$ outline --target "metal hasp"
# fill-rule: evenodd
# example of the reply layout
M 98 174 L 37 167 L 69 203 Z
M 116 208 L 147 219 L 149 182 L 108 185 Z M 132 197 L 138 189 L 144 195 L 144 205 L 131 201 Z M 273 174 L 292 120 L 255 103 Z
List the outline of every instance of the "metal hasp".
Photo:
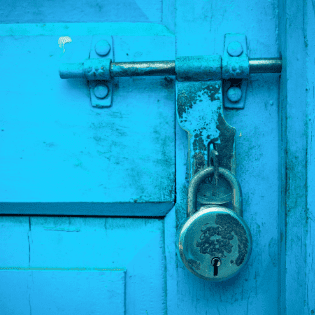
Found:
M 195 67 L 193 60 L 187 60 L 187 57 L 179 57 L 176 61 L 176 70 L 178 80 L 176 86 L 177 119 L 181 128 L 188 132 L 188 159 L 189 179 L 191 180 L 196 173 L 205 168 L 216 164 L 235 174 L 235 136 L 236 130 L 227 123 L 223 116 L 223 103 L 221 73 L 221 56 L 213 56 L 205 62 L 208 76 L 200 76 L 198 72 L 189 71 L 188 66 Z M 220 204 L 228 202 L 232 199 L 232 194 L 229 183 L 222 177 L 212 177 L 206 178 L 200 186 L 197 197 L 198 201 L 202 204 Z M 211 152 L 217 153 L 216 157 L 211 157 Z M 192 81 L 179 81 L 179 80 L 189 79 Z M 200 63 L 201 56 L 197 63 Z
M 249 60 L 247 53 L 246 35 L 238 34 L 225 34 L 225 46 L 223 56 L 210 56 L 178 57 L 175 62 L 175 70 L 177 78 L 176 91 L 177 113 L 178 124 L 188 133 L 188 161 L 189 179 L 191 180 L 196 173 L 205 168 L 211 166 L 224 168 L 234 174 L 236 165 L 235 154 L 235 136 L 236 130 L 227 123 L 223 116 L 223 103 L 226 108 L 237 109 L 244 109 L 248 75 L 252 72 L 259 72 L 264 70 L 275 73 L 281 72 L 281 59 Z M 200 204 L 223 204 L 232 200 L 232 194 L 229 183 L 216 172 L 202 182 L 198 190 L 197 199 Z

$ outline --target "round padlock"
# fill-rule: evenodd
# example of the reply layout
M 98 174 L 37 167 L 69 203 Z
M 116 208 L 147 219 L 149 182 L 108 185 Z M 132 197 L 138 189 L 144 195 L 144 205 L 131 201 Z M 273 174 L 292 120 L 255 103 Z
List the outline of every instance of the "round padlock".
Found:
M 211 281 L 221 281 L 226 280 L 234 276 L 246 265 L 251 253 L 252 243 L 252 239 L 250 231 L 242 216 L 242 202 L 240 185 L 234 175 L 229 171 L 223 168 L 219 168 L 219 173 L 230 183 L 233 193 L 232 203 L 233 205 L 233 210 L 219 205 L 206 205 L 196 212 L 197 206 L 197 195 L 198 187 L 203 180 L 214 172 L 214 167 L 209 167 L 195 174 L 190 183 L 188 190 L 188 206 L 187 219 L 179 230 L 177 238 L 178 244 L 177 248 L 180 258 L 189 271 L 200 278 Z

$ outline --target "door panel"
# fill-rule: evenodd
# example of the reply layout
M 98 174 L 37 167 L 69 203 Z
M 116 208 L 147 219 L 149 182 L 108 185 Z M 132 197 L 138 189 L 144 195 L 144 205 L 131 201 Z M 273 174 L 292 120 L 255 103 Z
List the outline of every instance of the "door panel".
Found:
M 315 210 L 314 201 L 314 101 L 315 71 L 314 67 L 315 45 L 314 33 L 315 19 L 315 4 L 313 0 L 303 1 L 284 1 L 279 1 L 280 16 L 280 45 L 285 66 L 281 80 L 282 125 L 283 145 L 285 147 L 283 168 L 285 168 L 285 180 L 283 180 L 283 209 L 282 216 L 285 224 L 282 229 L 283 241 L 282 247 L 283 251 L 282 262 L 282 288 L 281 301 L 282 311 L 288 314 L 315 314 L 314 261 L 315 257 L 314 244 L 314 216 Z
M 2 4 L 0 11 L 0 19 L 2 23 L 30 23 L 77 22 L 160 22 L 162 17 L 162 0 L 152 0 L 148 1 L 142 0 L 133 0 L 105 1 L 97 0 L 92 3 L 87 0 L 75 1 L 77 0 L 57 1 L 52 2 L 48 0 L 36 1 L 29 0 L 21 2 L 17 0 L 13 0 Z
M 0 286 L 0 309 L 9 309 L 13 314 L 29 314 L 28 307 L 21 313 L 21 305 L 30 305 L 32 314 L 52 314 L 58 306 L 65 314 L 91 314 L 81 307 L 81 313 L 74 311 L 84 300 L 87 304 L 92 303 L 96 314 L 116 314 L 107 312 L 106 304 L 112 303 L 113 307 L 109 311 L 116 310 L 116 305 L 118 314 L 122 306 L 120 301 L 125 301 L 127 314 L 162 314 L 165 310 L 165 280 L 164 219 L 114 218 L 37 217 L 16 219 L 15 217 L 1 217 L 0 232 L 0 251 L 4 253 L 0 258 L 2 280 Z M 21 294 L 19 298 L 21 303 L 13 303 L 16 290 Z M 45 293 L 40 293 L 40 288 L 45 289 Z M 118 301 L 111 301 L 117 295 Z M 15 287 L 19 284 L 19 290 Z
M 227 123 L 236 128 L 236 175 L 242 186 L 244 219 L 248 224 L 253 237 L 253 250 L 248 264 L 245 270 L 235 277 L 222 283 L 207 282 L 194 276 L 178 260 L 177 277 L 177 301 L 170 301 L 172 309 L 177 309 L 178 314 L 277 314 L 279 303 L 279 253 L 278 248 L 279 240 L 279 198 L 280 194 L 279 179 L 279 107 L 279 75 L 251 75 L 248 84 L 244 110 L 225 110 L 224 115 Z M 222 54 L 224 46 L 224 33 L 244 33 L 247 37 L 249 58 L 270 57 L 280 56 L 278 50 L 276 1 L 263 2 L 259 1 L 228 2 L 205 1 L 201 2 L 179 1 L 177 5 L 176 35 L 177 39 L 177 55 Z M 187 150 L 187 134 L 177 127 L 176 142 L 177 195 L 176 212 L 177 226 L 186 217 L 187 182 L 185 178 Z
M 49 268 L 38 269 L 26 268 L 22 271 L 20 270 L 0 271 L 1 279 L 1 288 L 0 307 L 3 314 L 21 315 L 32 314 L 92 314 L 125 315 L 125 271 L 101 271 L 97 270 L 89 271 L 66 270 L 46 270 Z
M 82 62 L 89 57 L 92 35 L 78 36 L 82 30 L 88 35 L 89 29 L 81 25 L 60 25 L 56 30 L 52 24 L 39 30 L 31 26 L 4 27 L 1 38 L 3 67 L 6 78 L 1 87 L 4 97 L 3 101 L 11 105 L 1 107 L 2 130 L 1 137 L 1 146 L 5 149 L 1 157 L 0 173 L 2 192 L 0 213 L 83 215 L 148 215 L 163 216 L 172 208 L 174 200 L 175 152 L 174 128 L 175 124 L 174 82 L 172 78 L 157 77 L 149 78 L 117 78 L 114 82 L 112 106 L 104 109 L 92 108 L 90 101 L 90 93 L 86 80 L 60 80 L 58 70 L 60 62 Z M 102 23 L 103 29 L 99 25 L 98 33 L 113 35 L 115 61 L 126 61 L 173 60 L 175 53 L 175 40 L 171 33 L 157 25 L 153 37 L 154 27 L 132 32 L 132 28 L 115 26 L 105 28 Z M 72 37 L 72 42 L 65 44 L 65 54 L 58 46 L 58 37 L 65 35 Z M 7 32 L 18 34 L 20 30 L 28 35 L 6 36 Z M 155 45 L 164 49 L 155 50 L 149 49 Z M 129 35 L 124 37 L 124 29 Z
M 60 311 L 71 313 L 71 307 L 90 297 L 97 312 L 106 314 L 108 296 L 113 288 L 120 305 L 113 304 L 113 310 L 127 314 L 283 314 L 314 314 L 314 286 L 312 282 L 314 253 L 312 235 L 313 217 L 313 144 L 312 140 L 314 91 L 314 4 L 312 0 L 228 1 L 157 0 L 149 1 L 120 0 L 112 2 L 67 1 L 51 6 L 46 0 L 36 4 L 9 2 L 0 8 L 1 19 L 4 24 L 0 26 L 2 72 L 5 79 L 0 86 L 2 96 L 0 137 L 2 152 L 0 156 L 0 214 L 49 215 L 47 216 L 0 216 L 0 271 L 4 280 L 0 285 L 0 310 L 12 314 L 50 314 L 42 306 L 60 307 Z M 63 60 L 82 62 L 88 56 L 93 35 L 113 36 L 115 61 L 174 60 L 175 56 L 223 54 L 225 33 L 241 33 L 247 36 L 249 58 L 284 57 L 280 89 L 279 75 L 251 74 L 248 84 L 244 110 L 224 110 L 226 122 L 236 128 L 236 175 L 242 185 L 244 217 L 253 235 L 253 251 L 246 269 L 234 278 L 222 283 L 207 282 L 192 275 L 177 258 L 175 247 L 177 229 L 186 217 L 188 177 L 187 158 L 187 135 L 175 121 L 175 80 L 169 77 L 123 78 L 114 80 L 114 96 L 111 108 L 98 110 L 91 107 L 87 82 L 83 80 L 61 80 L 58 75 L 59 63 Z M 58 37 L 68 35 L 74 40 L 66 46 L 64 55 L 58 45 Z M 40 291 L 44 285 L 56 300 L 47 301 Z M 62 298 L 58 289 L 66 280 L 65 293 Z M 21 304 L 17 303 L 14 293 L 18 286 Z M 97 294 L 92 296 L 85 285 Z M 75 292 L 81 286 L 83 291 Z

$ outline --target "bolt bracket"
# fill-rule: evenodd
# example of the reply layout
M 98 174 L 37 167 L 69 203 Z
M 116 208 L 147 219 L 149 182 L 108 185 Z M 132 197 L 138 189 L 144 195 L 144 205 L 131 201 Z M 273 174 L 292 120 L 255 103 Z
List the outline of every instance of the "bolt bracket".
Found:
M 110 63 L 114 60 L 113 43 L 112 36 L 95 35 L 92 40 L 89 59 L 84 62 L 84 73 L 88 80 L 90 92 L 91 106 L 98 108 L 103 108 L 110 107 L 112 104 L 113 84 L 112 83 L 110 73 Z M 107 96 L 103 98 L 98 98 L 95 94 L 94 90 L 97 85 L 103 85 L 107 86 L 108 90 Z M 110 47 L 109 51 L 106 55 L 97 53 L 97 43 L 107 41 Z M 93 78 L 97 77 L 97 80 L 93 79 Z
M 59 70 L 59 74 L 62 79 L 75 78 L 86 78 L 89 83 L 92 107 L 111 107 L 113 90 L 112 85 L 112 81 L 114 77 L 146 76 L 156 76 L 169 75 L 176 76 L 177 82 L 185 82 L 212 81 L 223 80 L 223 103 L 225 108 L 232 109 L 243 109 L 245 106 L 245 102 L 249 73 L 281 73 L 281 59 L 274 58 L 262 59 L 253 59 L 249 60 L 247 49 L 247 41 L 245 34 L 226 34 L 223 56 L 218 55 L 208 56 L 179 56 L 175 60 L 140 62 L 114 62 L 113 40 L 111 36 L 94 36 L 91 44 L 90 55 L 88 59 L 83 62 L 71 63 L 61 63 Z M 98 86 L 97 91 L 93 90 Z
M 222 59 L 222 69 L 223 87 L 224 103 L 224 107 L 228 109 L 244 109 L 245 105 L 246 94 L 249 74 L 249 61 L 247 49 L 247 43 L 246 36 L 242 34 L 225 34 L 225 40 L 224 51 Z M 236 102 L 231 101 L 228 96 L 228 91 L 230 87 L 235 87 L 240 89 L 241 93 L 241 99 Z
M 245 105 L 246 96 L 248 81 L 247 79 L 232 79 L 228 80 L 223 80 L 223 98 L 224 108 L 229 109 L 244 109 Z M 231 87 L 235 87 L 240 89 L 241 93 L 241 98 L 238 102 L 233 102 L 229 99 L 228 95 L 228 91 Z

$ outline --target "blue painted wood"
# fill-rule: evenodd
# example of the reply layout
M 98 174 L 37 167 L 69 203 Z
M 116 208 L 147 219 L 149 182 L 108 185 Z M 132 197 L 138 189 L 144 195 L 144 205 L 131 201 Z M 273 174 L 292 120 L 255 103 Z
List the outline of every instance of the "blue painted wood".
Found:
M 95 290 L 104 285 L 100 293 L 94 293 L 94 289 L 88 289 L 95 294 L 95 307 L 103 307 L 104 303 L 110 303 L 111 299 L 104 295 L 105 289 L 111 291 L 111 285 L 105 287 L 106 283 L 102 282 L 102 270 L 126 270 L 125 296 L 126 314 L 162 314 L 166 309 L 166 289 L 166 268 L 164 244 L 164 219 L 116 218 L 31 217 L 30 221 L 24 216 L 20 221 L 15 217 L 0 217 L 0 252 L 6 253 L 0 256 L 0 271 L 10 272 L 6 277 L 8 282 L 12 277 L 12 293 L 15 288 L 15 277 L 20 277 L 21 297 L 21 304 L 30 304 L 33 309 L 38 307 L 35 300 L 37 289 L 29 296 L 32 285 L 28 286 L 28 276 L 25 275 L 30 269 L 37 273 L 35 281 L 46 284 L 47 295 L 51 294 L 57 298 L 56 290 L 58 277 L 55 273 L 61 272 L 62 279 L 69 279 L 68 283 L 70 292 L 75 288 L 74 282 L 79 281 L 81 272 L 87 275 L 82 280 L 87 281 L 90 276 L 97 282 Z M 19 314 L 19 306 L 12 303 L 13 297 L 8 293 L 2 301 L 13 308 L 15 314 Z M 68 296 L 74 301 L 80 304 L 83 297 Z M 51 270 L 50 274 L 44 273 L 46 269 Z M 59 306 L 63 309 L 67 310 L 66 306 Z M 74 271 L 78 270 L 76 279 Z M 94 272 L 98 275 L 88 275 Z M 66 270 L 57 271 L 61 268 Z
M 150 1 L 140 0 L 102 1 L 98 0 L 92 3 L 87 0 L 81 0 L 55 1 L 53 5 L 50 0 L 43 0 L 37 3 L 33 1 L 29 0 L 21 2 L 17 0 L 5 2 L 0 10 L 0 19 L 2 23 L 39 23 L 68 22 L 72 23 L 79 22 L 160 22 L 162 18 L 162 0 L 152 0 Z
M 125 291 L 126 314 L 312 314 L 315 310 L 313 221 L 314 217 L 314 143 L 313 139 L 314 95 L 314 1 L 227 1 L 223 2 L 203 1 L 126 1 L 99 3 L 100 12 L 96 12 L 97 3 L 76 2 L 70 12 L 63 7 L 49 8 L 44 0 L 37 6 L 41 12 L 10 2 L 1 7 L 2 23 L 41 22 L 46 24 L 2 24 L 0 29 L 2 41 L 1 60 L 15 61 L 1 63 L 6 75 L 0 89 L 5 106 L 0 106 L 1 115 L 0 140 L 9 135 L 0 166 L 7 175 L 0 177 L 7 186 L 11 184 L 13 203 L 1 189 L 0 198 L 9 202 L 0 208 L 1 213 L 30 213 L 112 215 L 146 215 L 163 216 L 171 209 L 174 198 L 175 144 L 174 125 L 176 125 L 176 205 L 163 219 L 50 217 L 0 217 L 0 268 L 22 267 L 26 270 L 0 270 L 10 284 L 0 300 L 7 314 L 34 314 L 40 305 L 41 288 L 48 287 L 64 310 L 72 305 L 64 303 L 55 288 L 61 274 L 69 280 L 69 291 L 74 289 L 70 283 L 86 281 L 92 274 L 94 287 L 107 294 L 99 271 L 89 270 L 95 268 L 126 268 Z M 226 120 L 237 129 L 237 174 L 242 186 L 244 198 L 244 216 L 252 231 L 254 244 L 252 256 L 246 271 L 228 282 L 216 284 L 206 282 L 191 275 L 177 259 L 175 251 L 175 231 L 186 215 L 187 177 L 187 135 L 174 121 L 175 107 L 174 83 L 167 85 L 168 80 L 142 78 L 117 80 L 113 107 L 103 115 L 89 107 L 88 93 L 85 81 L 63 82 L 57 77 L 61 53 L 57 43 L 59 37 L 69 34 L 77 40 L 66 45 L 67 55 L 76 44 L 81 44 L 79 59 L 88 53 L 84 39 L 96 34 L 111 34 L 120 50 L 115 50 L 120 61 L 174 59 L 174 55 L 222 54 L 224 33 L 239 32 L 247 35 L 250 57 L 279 57 L 279 47 L 284 60 L 280 105 L 278 75 L 255 75 L 249 81 L 245 111 L 225 111 Z M 112 159 L 107 162 L 96 153 L 102 142 L 93 138 L 97 132 L 86 126 L 93 123 L 103 125 L 100 137 L 106 137 Z M 65 176 L 55 168 L 65 154 L 68 158 L 67 173 L 72 176 L 57 182 L 51 178 Z M 160 24 L 142 23 L 94 23 L 103 21 L 161 22 L 171 30 Z M 61 146 L 52 146 L 44 135 L 64 141 Z M 35 73 L 41 73 L 41 89 L 34 89 Z M 87 143 L 93 158 L 76 149 Z M 120 182 L 114 176 L 120 167 L 127 172 Z M 12 129 L 5 125 L 3 112 L 11 115 Z M 118 136 L 126 147 L 125 156 L 115 141 Z M 88 268 L 86 271 L 57 271 L 58 268 Z M 73 293 L 68 298 L 81 302 L 85 297 L 96 298 L 87 292 L 79 301 Z M 109 300 L 98 298 L 92 306 L 96 308 Z M 83 168 L 87 160 L 93 176 Z M 118 134 L 128 126 L 129 133 L 124 136 Z M 107 194 L 98 186 L 99 182 L 107 187 Z M 113 164 L 123 155 L 120 165 Z M 57 22 L 92 22 L 90 23 L 59 23 Z M 27 156 L 22 150 L 28 144 Z M 24 62 L 18 69 L 15 62 Z M 16 289 L 20 294 L 16 304 Z M 100 165 L 106 170 L 99 173 Z M 56 271 L 43 271 L 49 267 Z M 31 276 L 37 281 L 32 285 Z M 17 8 L 8 11 L 13 4 Z M 165 141 L 160 140 L 162 131 Z
M 123 35 L 128 36 L 174 36 L 174 34 L 166 27 L 164 25 L 152 23 L 101 23 L 95 23 L 54 23 L 36 24 L 32 23 L 20 24 L 2 24 L 0 29 L 1 31 L 1 36 L 20 36 L 31 35 L 35 36 L 44 35 L 58 36 L 62 33 L 70 33 L 79 36 L 108 34 L 111 36 L 119 36 Z
M 307 85 L 307 115 L 308 125 L 307 162 L 307 221 L 306 256 L 305 265 L 306 263 L 306 300 L 307 302 L 305 314 L 310 314 L 315 313 L 315 274 L 314 269 L 315 247 L 314 233 L 315 229 L 315 179 L 314 181 L 315 175 L 314 152 L 315 146 L 314 136 L 315 110 L 314 106 L 315 100 L 315 65 L 314 61 L 315 51 L 315 1 L 306 1 L 305 6 L 305 14 L 307 22 L 305 31 L 306 39 L 307 59 L 306 57 Z
M 175 202 L 145 202 L 142 201 L 138 202 L 114 202 L 110 203 L 98 202 L 52 202 L 48 203 L 38 202 L 21 202 L 17 203 L 13 202 L 4 202 L 0 203 L 0 213 L 5 214 L 22 214 L 43 215 L 41 214 L 52 215 L 101 216 L 120 216 L 124 217 L 135 216 L 143 216 L 164 217 L 170 210 L 173 206 Z
M 244 205 L 244 217 L 250 228 L 253 236 L 253 251 L 246 270 L 230 280 L 222 283 L 213 283 L 202 280 L 189 273 L 178 259 L 177 264 L 177 301 L 169 305 L 174 309 L 177 305 L 177 313 L 190 314 L 278 314 L 279 296 L 278 264 L 279 256 L 278 250 L 279 236 L 278 230 L 279 168 L 279 139 L 278 132 L 279 124 L 278 109 L 279 77 L 274 75 L 257 75 L 250 78 L 246 97 L 245 109 L 240 111 L 225 111 L 224 116 L 228 123 L 236 128 L 236 159 L 237 165 L 236 174 L 242 186 Z M 223 54 L 224 34 L 232 32 L 246 34 L 251 58 L 266 56 L 279 56 L 277 41 L 277 2 L 246 1 L 240 2 L 229 1 L 224 3 L 207 1 L 200 2 L 182 1 L 177 6 L 176 30 L 177 40 L 177 55 Z M 187 179 L 185 175 L 187 171 L 187 135 L 177 128 L 176 139 L 177 198 L 176 209 L 176 221 L 179 225 L 186 213 Z
M 177 314 L 177 301 L 178 297 L 177 292 L 177 284 L 178 286 L 177 278 L 177 260 L 176 255 L 174 255 L 175 246 L 176 238 L 176 207 L 174 207 L 166 216 L 164 220 L 165 232 L 165 258 L 167 266 L 166 271 L 166 293 L 167 297 L 166 301 L 167 309 L 167 314 Z
M 0 171 L 0 183 L 1 213 L 85 215 L 136 215 L 163 216 L 172 208 L 174 201 L 175 147 L 174 126 L 175 122 L 174 105 L 174 80 L 170 78 L 119 78 L 114 81 L 113 104 L 111 108 L 99 109 L 91 107 L 87 82 L 83 80 L 61 80 L 58 75 L 59 63 L 64 61 L 83 62 L 89 55 L 92 30 L 87 27 L 84 35 L 76 35 L 85 27 L 73 25 L 65 32 L 66 25 L 47 25 L 40 28 L 33 26 L 23 25 L 4 27 L 1 34 L 3 69 L 7 74 L 6 83 L 0 88 L 5 91 L 3 101 L 11 104 L 1 108 L 1 146 L 4 150 L 1 156 Z M 116 28 L 116 34 L 113 38 L 115 61 L 173 60 L 175 55 L 174 37 L 171 33 L 157 25 L 156 29 L 138 26 L 140 36 L 133 36 L 138 28 L 134 26 L 124 34 L 127 26 L 119 26 L 104 28 L 104 34 Z M 63 35 L 69 35 L 73 41 L 65 45 L 65 55 L 58 45 L 58 38 Z M 28 34 L 17 37 L 5 36 L 9 32 L 13 34 Z M 164 47 L 158 50 L 149 48 L 154 46 Z M 98 33 L 103 29 L 99 24 Z
M 34 314 L 32 315 L 52 314 L 88 314 L 125 315 L 125 271 L 100 269 L 88 270 L 69 269 L 57 270 L 45 268 L 26 268 L 23 270 L 13 268 L 10 270 L 0 270 L 1 281 L 0 286 L 0 308 L 2 314 L 23 315 Z
M 282 277 L 283 284 L 282 305 L 285 314 L 315 314 L 315 302 L 314 297 L 315 293 L 314 280 L 314 241 L 313 237 L 314 219 L 314 164 L 313 159 L 314 146 L 313 142 L 314 126 L 314 56 L 315 52 L 314 47 L 315 40 L 314 35 L 315 10 L 314 1 L 280 1 L 282 19 L 280 25 L 281 50 L 285 65 L 281 85 L 281 98 L 282 106 L 285 110 L 284 123 L 284 143 L 286 147 L 285 165 L 286 171 L 286 181 L 284 207 L 286 216 L 284 222 L 285 258 L 283 262 L 284 270 Z
M 0 257 L 0 267 L 20 266 L 24 266 L 24 267 L 29 265 L 29 248 L 30 244 L 29 223 L 29 217 L 0 217 L 0 248 L 2 253 L 3 253 Z

